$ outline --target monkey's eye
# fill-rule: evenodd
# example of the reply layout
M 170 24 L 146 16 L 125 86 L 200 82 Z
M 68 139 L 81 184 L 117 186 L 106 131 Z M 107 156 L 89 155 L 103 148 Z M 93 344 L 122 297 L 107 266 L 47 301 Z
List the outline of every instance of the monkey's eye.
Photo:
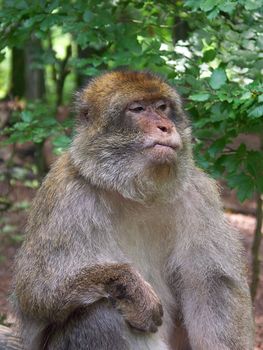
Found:
M 129 107 L 129 109 L 130 111 L 135 113 L 139 113 L 143 111 L 144 111 L 144 107 L 139 105 L 134 105 L 133 107 L 133 105 Z
M 160 103 L 162 104 L 157 105 L 157 109 L 163 111 L 165 111 L 167 107 L 168 106 L 164 103 Z

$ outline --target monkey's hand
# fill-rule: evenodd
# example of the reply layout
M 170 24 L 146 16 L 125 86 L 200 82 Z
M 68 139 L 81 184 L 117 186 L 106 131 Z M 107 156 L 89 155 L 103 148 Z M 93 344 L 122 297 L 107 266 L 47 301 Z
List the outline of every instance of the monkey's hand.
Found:
M 148 332 L 157 332 L 158 327 L 162 324 L 163 309 L 160 300 L 149 283 L 145 282 L 139 274 L 133 275 L 130 281 L 126 279 L 125 283 L 120 283 L 120 280 L 113 282 L 110 286 L 110 296 L 114 305 L 119 309 L 127 323 L 132 327 L 139 331 Z
M 43 317 L 43 315 L 52 322 L 64 322 L 76 308 L 89 305 L 103 298 L 108 298 L 121 313 L 129 325 L 139 330 L 147 332 L 157 332 L 157 327 L 161 325 L 163 312 L 161 304 L 159 299 L 152 288 L 132 266 L 127 263 L 109 263 L 107 264 L 100 264 L 86 267 L 79 271 L 74 276 L 64 279 L 64 283 L 60 283 L 57 289 L 50 290 L 46 298 L 42 298 L 39 302 L 32 303 L 30 298 L 25 297 L 31 292 L 28 289 L 26 294 L 21 290 L 20 306 L 30 314 L 35 316 Z M 37 299 L 35 294 L 33 298 Z M 41 310 L 42 314 L 38 314 Z

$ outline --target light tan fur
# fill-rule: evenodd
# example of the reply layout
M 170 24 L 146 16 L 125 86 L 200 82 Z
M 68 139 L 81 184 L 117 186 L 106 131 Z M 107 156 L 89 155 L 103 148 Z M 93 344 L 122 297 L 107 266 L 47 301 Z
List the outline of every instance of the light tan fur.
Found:
M 162 79 L 149 73 L 124 71 L 107 73 L 93 80 L 77 97 L 78 124 L 76 135 L 70 148 L 56 163 L 45 180 L 33 204 L 28 224 L 28 236 L 17 258 L 14 302 L 20 321 L 20 327 L 27 349 L 60 350 L 64 349 L 93 350 L 253 350 L 253 319 L 249 291 L 244 271 L 243 250 L 237 233 L 225 221 L 215 182 L 194 165 L 191 148 L 191 130 L 176 91 Z M 161 311 L 159 298 L 163 309 L 163 323 L 160 327 Z

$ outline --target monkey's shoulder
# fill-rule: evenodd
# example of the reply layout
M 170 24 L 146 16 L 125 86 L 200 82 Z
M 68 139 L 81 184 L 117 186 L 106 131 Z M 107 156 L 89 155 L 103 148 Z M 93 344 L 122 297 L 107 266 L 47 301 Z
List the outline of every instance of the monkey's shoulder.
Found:
M 184 194 L 183 195 L 185 199 L 190 202 L 195 202 L 196 206 L 200 207 L 201 205 L 215 207 L 221 210 L 222 208 L 222 203 L 220 197 L 219 187 L 216 181 L 210 176 L 201 169 L 197 167 L 193 167 L 191 171 L 190 178 Z
M 76 193 L 77 187 L 81 187 L 82 180 L 77 169 L 73 165 L 67 152 L 65 152 L 53 165 L 51 169 L 44 180 L 35 197 L 32 204 L 29 216 L 29 221 L 39 222 L 41 220 L 42 222 L 47 219 L 52 212 L 62 204 L 60 203 L 67 201 L 67 193 Z M 70 195 L 68 197 L 70 200 Z
M 67 185 L 80 177 L 78 170 L 76 169 L 71 161 L 68 151 L 64 153 L 64 154 L 60 156 L 56 162 L 52 165 L 51 169 L 44 180 L 38 192 L 41 196 L 45 195 L 48 199 L 49 196 L 53 198 L 55 194 L 59 194 L 65 190 Z
M 208 186 L 208 190 L 214 191 L 218 193 L 219 192 L 219 188 L 217 183 L 215 179 L 214 179 L 207 173 L 202 169 L 196 166 L 195 166 L 192 173 L 196 184 L 201 188 L 206 187 Z

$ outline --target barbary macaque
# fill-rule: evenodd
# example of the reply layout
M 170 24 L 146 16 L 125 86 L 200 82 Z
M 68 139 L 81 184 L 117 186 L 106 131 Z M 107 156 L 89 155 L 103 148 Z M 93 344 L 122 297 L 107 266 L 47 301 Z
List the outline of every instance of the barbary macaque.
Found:
M 149 72 L 113 71 L 93 79 L 77 96 L 77 121 L 76 132 L 71 146 L 54 165 L 44 181 L 33 203 L 27 227 L 27 236 L 16 260 L 14 303 L 26 350 L 180 350 L 253 350 L 253 318 L 242 248 L 238 235 L 225 220 L 215 182 L 195 166 L 192 154 L 191 129 L 176 90 L 161 78 Z

